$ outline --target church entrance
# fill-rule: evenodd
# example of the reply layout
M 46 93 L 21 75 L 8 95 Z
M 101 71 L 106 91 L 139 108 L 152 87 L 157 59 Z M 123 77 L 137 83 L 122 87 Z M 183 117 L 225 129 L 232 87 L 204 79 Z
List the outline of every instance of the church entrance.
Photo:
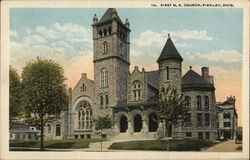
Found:
M 156 113 L 151 113 L 149 116 L 149 132 L 156 132 L 158 128 L 158 122 L 155 120 L 157 120 L 157 116 Z
M 127 117 L 123 115 L 120 119 L 120 132 L 122 133 L 126 132 L 126 131 L 128 127 Z
M 142 117 L 141 116 L 137 114 L 134 118 L 134 132 L 140 132 L 142 128 Z

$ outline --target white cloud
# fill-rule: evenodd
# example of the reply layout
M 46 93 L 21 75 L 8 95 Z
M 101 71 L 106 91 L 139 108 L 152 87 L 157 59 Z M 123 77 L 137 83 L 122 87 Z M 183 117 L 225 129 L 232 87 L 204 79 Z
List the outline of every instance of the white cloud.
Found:
M 163 31 L 163 32 L 165 35 L 166 37 L 168 33 L 169 34 L 179 39 L 193 39 L 208 40 L 212 40 L 213 38 L 209 36 L 208 35 L 207 31 L 205 30 L 183 30 L 179 31 Z
M 59 33 L 56 31 L 51 29 L 47 29 L 47 28 L 43 26 L 40 26 L 36 27 L 35 31 L 39 33 L 44 37 L 52 39 L 57 38 L 59 37 Z
M 209 36 L 208 35 L 207 31 L 203 30 L 188 30 L 174 31 L 170 31 L 164 30 L 161 32 L 155 32 L 151 30 L 146 30 L 148 31 L 141 32 L 139 37 L 135 39 L 132 40 L 132 42 L 136 44 L 138 46 L 151 46 L 162 47 L 165 43 L 169 34 L 171 35 L 172 39 L 173 40 L 176 47 L 186 47 L 188 46 L 186 43 L 182 42 L 180 42 L 180 40 L 187 39 L 193 39 L 208 40 L 212 40 L 213 38 Z
M 10 36 L 17 37 L 18 37 L 18 33 L 16 31 L 10 30 Z
M 164 32 L 158 33 L 151 30 L 146 30 L 148 31 L 142 32 L 140 33 L 140 37 L 132 40 L 132 43 L 136 44 L 136 45 L 141 47 L 142 46 L 150 46 L 163 47 L 167 39 L 167 37 L 165 33 Z M 173 38 L 172 39 L 176 47 L 186 47 L 189 46 L 185 43 L 181 42 L 180 43 L 177 39 Z
M 34 34 L 35 35 L 30 35 L 24 38 L 24 42 L 28 44 L 44 43 L 47 41 L 42 37 L 40 35 Z
M 197 56 L 200 58 L 206 59 L 210 61 L 220 62 L 233 63 L 242 61 L 242 54 L 234 50 L 219 50 L 221 51 L 217 51 L 210 53 L 205 53 L 207 54 L 202 53 L 198 53 Z

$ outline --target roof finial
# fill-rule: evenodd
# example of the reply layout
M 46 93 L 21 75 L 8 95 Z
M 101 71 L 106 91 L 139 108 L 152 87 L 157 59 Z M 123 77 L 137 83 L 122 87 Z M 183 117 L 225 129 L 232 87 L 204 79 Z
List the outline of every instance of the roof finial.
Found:
M 188 66 L 190 67 L 190 70 L 192 70 L 192 66 Z
M 168 34 L 168 38 L 170 38 L 170 34 Z

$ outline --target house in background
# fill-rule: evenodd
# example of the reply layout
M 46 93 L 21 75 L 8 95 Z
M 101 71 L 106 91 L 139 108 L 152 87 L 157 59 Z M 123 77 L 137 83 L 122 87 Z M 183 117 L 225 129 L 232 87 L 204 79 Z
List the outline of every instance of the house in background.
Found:
M 237 125 L 238 116 L 236 111 L 235 104 L 235 97 L 229 96 L 231 97 L 227 97 L 227 99 L 225 102 L 221 103 L 217 103 L 218 106 L 217 107 L 218 125 L 218 132 L 220 140 L 233 139 L 236 137 Z
M 38 139 L 40 135 L 40 131 L 36 129 L 36 128 L 25 123 L 24 121 L 20 120 L 13 120 L 11 125 L 12 126 L 10 132 L 9 130 L 9 135 L 10 139 L 14 139 L 27 140 L 34 140 Z

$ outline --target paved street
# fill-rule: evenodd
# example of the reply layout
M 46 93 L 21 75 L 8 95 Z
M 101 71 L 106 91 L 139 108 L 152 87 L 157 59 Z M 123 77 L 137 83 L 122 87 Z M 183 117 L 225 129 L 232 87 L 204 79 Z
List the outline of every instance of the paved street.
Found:
M 203 152 L 240 152 L 243 150 L 235 150 L 240 146 L 242 146 L 242 144 L 235 144 L 235 141 L 233 140 L 229 140 L 224 142 L 223 142 L 211 147 L 207 149 L 203 150 Z

